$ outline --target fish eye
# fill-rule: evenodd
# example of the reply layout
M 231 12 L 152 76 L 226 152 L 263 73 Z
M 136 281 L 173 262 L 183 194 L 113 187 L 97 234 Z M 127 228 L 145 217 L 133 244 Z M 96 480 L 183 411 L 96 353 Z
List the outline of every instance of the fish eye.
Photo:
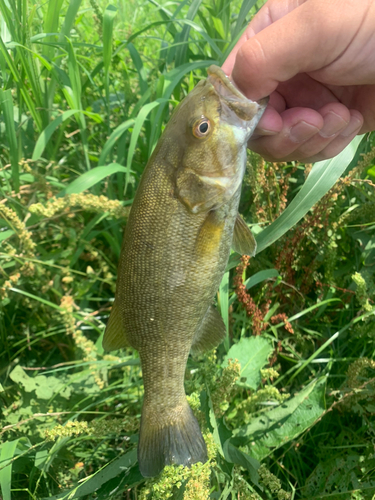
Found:
M 202 138 L 207 136 L 209 134 L 211 127 L 210 122 L 207 118 L 203 118 L 196 123 L 193 128 L 193 135 L 198 138 Z

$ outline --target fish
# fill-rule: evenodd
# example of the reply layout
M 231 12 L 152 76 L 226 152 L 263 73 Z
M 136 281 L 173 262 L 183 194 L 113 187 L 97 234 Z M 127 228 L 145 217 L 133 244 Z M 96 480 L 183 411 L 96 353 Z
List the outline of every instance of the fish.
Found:
M 207 449 L 198 423 L 188 403 L 184 388 L 184 376 L 189 353 L 202 353 L 218 346 L 226 335 L 225 325 L 213 302 L 228 261 L 231 248 L 241 254 L 255 255 L 256 243 L 251 231 L 238 213 L 241 187 L 246 167 L 246 145 L 267 105 L 267 98 L 252 102 L 242 94 L 219 67 L 213 65 L 208 68 L 206 79 L 200 81 L 175 109 L 144 170 L 134 199 L 125 229 L 118 270 L 115 298 L 103 339 L 103 350 L 110 351 L 131 346 L 139 352 L 144 386 L 144 395 L 138 446 L 138 461 L 141 474 L 145 477 L 153 477 L 160 473 L 166 464 L 190 466 L 196 462 L 207 462 Z

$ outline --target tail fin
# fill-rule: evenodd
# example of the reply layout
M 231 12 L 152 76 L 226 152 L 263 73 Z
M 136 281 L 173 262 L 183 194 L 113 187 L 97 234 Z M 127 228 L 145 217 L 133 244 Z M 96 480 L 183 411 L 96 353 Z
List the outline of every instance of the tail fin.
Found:
M 197 462 L 206 462 L 207 458 L 207 449 L 200 430 L 199 424 L 186 400 L 184 406 L 173 412 L 172 418 L 163 419 L 158 415 L 152 414 L 149 408 L 144 407 L 142 413 L 138 451 L 138 460 L 141 473 L 144 477 L 151 477 L 155 476 L 161 472 L 165 465 L 172 465 L 170 464 L 189 466 Z

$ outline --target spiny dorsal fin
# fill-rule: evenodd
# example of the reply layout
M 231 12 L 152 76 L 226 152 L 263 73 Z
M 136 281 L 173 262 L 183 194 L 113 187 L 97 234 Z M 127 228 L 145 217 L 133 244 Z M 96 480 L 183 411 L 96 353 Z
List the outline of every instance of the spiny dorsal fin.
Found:
M 241 216 L 237 214 L 234 230 L 232 245 L 233 250 L 242 255 L 255 256 L 256 252 L 257 245 L 254 237 L 250 230 Z
M 103 342 L 103 347 L 105 351 L 111 351 L 120 349 L 126 347 L 130 345 L 127 338 L 126 333 L 123 327 L 121 319 L 120 309 L 117 304 L 115 299 L 110 315 L 104 335 Z
M 204 317 L 201 325 L 194 337 L 191 350 L 195 354 L 201 353 L 215 348 L 222 342 L 226 334 L 226 328 L 221 316 L 215 307 L 210 305 Z

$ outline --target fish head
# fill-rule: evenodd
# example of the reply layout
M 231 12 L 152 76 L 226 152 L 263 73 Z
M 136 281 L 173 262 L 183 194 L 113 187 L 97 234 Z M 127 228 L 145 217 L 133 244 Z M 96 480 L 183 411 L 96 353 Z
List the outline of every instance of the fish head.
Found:
M 169 137 L 173 142 L 178 144 L 179 151 L 177 168 L 181 181 L 187 199 L 189 189 L 194 190 L 197 197 L 197 189 L 195 185 L 198 181 L 217 187 L 218 197 L 222 196 L 222 200 L 218 199 L 217 204 L 223 203 L 232 196 L 241 184 L 245 170 L 246 158 L 246 145 L 253 132 L 267 105 L 268 97 L 257 102 L 246 98 L 234 85 L 221 69 L 216 66 L 210 66 L 208 70 L 208 77 L 198 83 L 177 108 L 168 125 Z M 206 204 L 203 199 L 201 204 L 194 203 L 194 210 L 198 211 L 198 205 L 205 208 Z M 212 188 L 209 195 L 212 199 Z

